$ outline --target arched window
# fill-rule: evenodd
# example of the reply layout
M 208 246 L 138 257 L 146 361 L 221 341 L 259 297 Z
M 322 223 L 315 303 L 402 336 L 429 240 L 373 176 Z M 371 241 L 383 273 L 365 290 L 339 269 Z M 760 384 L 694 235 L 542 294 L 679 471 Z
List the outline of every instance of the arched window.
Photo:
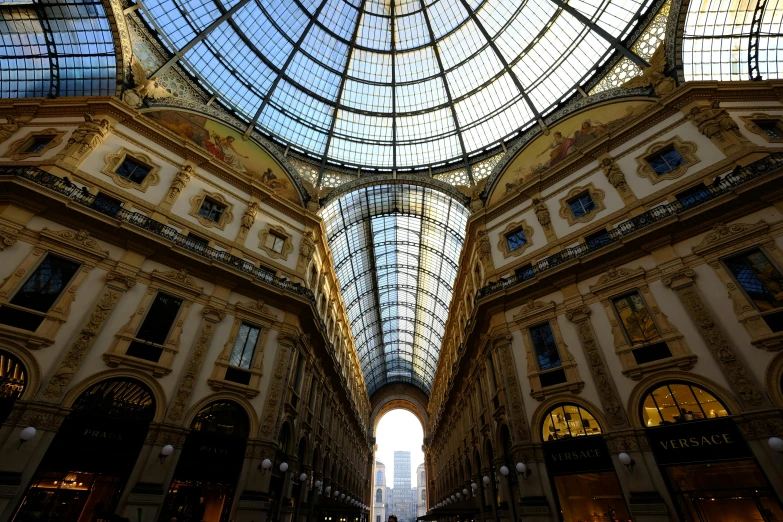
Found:
M 27 372 L 20 360 L 10 353 L 5 351 L 0 350 L 0 425 L 4 422 L 10 414 L 17 399 L 21 397 L 24 392 L 27 382 Z
M 217 401 L 211 403 L 200 410 L 191 423 L 191 428 L 195 431 L 206 432 L 240 438 L 247 438 L 249 434 L 249 422 L 247 414 L 241 406 L 231 401 Z
M 134 379 L 122 378 L 114 378 L 102 381 L 93 385 L 80 395 L 74 403 L 72 408 L 74 412 L 80 412 L 111 417 L 118 417 L 148 423 L 152 421 L 155 411 L 154 399 L 148 387 L 141 382 Z
M 572 404 L 562 404 L 555 407 L 546 414 L 544 418 L 542 430 L 542 440 L 549 441 L 580 436 L 595 435 L 600 434 L 601 430 L 600 426 L 592 414 L 579 406 Z
M 376 504 L 378 504 L 382 503 L 382 489 L 379 488 L 376 490 L 375 499 Z
M 381 485 L 383 482 L 383 471 L 379 470 L 377 470 L 376 473 L 376 483 L 377 485 Z
M 422 488 L 421 495 L 421 501 L 425 501 L 426 497 L 426 491 L 423 489 Z
M 643 402 L 641 414 L 644 425 L 649 427 L 687 421 L 729 416 L 730 413 L 724 404 L 709 392 L 695 385 L 684 382 L 671 382 L 659 386 L 647 393 Z
M 420 484 L 425 484 L 425 473 L 423 470 L 420 474 Z

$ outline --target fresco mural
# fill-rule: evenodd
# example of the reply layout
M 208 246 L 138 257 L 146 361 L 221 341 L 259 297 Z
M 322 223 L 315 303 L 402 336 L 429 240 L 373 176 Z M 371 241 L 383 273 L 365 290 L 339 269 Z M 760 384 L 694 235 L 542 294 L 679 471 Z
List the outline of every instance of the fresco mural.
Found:
M 267 152 L 251 141 L 244 141 L 239 133 L 224 125 L 200 115 L 170 110 L 160 111 L 143 112 L 145 116 L 155 121 L 183 138 L 187 139 L 209 152 L 213 157 L 239 173 L 247 174 L 259 180 L 278 195 L 299 205 L 303 204 L 292 182 Z
M 509 165 L 495 185 L 489 199 L 489 205 L 494 203 L 517 190 L 532 178 L 543 174 L 598 138 L 622 126 L 656 103 L 648 101 L 626 101 L 593 108 L 571 116 L 550 128 L 550 134 L 537 137 L 528 144 Z

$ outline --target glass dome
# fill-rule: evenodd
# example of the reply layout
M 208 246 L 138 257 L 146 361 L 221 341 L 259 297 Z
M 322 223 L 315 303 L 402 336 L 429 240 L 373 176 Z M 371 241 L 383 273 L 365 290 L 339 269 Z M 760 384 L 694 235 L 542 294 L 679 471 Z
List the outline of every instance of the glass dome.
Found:
M 299 151 L 343 165 L 387 169 L 403 169 L 467 163 L 469 157 L 495 145 L 536 122 L 564 100 L 574 95 L 612 54 L 619 51 L 639 64 L 645 62 L 622 44 L 654 3 L 635 0 L 404 0 L 151 0 L 143 2 L 143 14 L 179 62 L 212 92 L 245 119 Z

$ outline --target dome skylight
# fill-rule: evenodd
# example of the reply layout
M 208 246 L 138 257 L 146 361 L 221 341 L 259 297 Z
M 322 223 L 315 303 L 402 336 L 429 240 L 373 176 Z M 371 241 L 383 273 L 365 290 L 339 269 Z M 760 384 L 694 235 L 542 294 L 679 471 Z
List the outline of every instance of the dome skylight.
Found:
M 466 163 L 469 156 L 509 137 L 534 122 L 583 85 L 613 52 L 621 52 L 635 61 L 643 62 L 621 44 L 653 3 L 628 0 L 430 0 L 151 0 L 143 2 L 144 17 L 158 32 L 175 57 L 226 104 L 258 127 L 312 156 L 351 166 L 391 169 L 417 168 L 448 163 Z

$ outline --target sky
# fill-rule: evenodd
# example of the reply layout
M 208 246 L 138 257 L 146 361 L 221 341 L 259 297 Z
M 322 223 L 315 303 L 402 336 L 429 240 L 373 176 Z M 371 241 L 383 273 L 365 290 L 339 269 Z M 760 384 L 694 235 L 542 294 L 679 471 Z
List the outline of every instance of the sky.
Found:
M 424 463 L 424 455 L 421 449 L 423 442 L 423 429 L 417 418 L 407 410 L 392 410 L 383 416 L 379 422 L 376 432 L 376 443 L 378 447 L 376 454 L 376 460 L 382 462 L 386 467 L 387 477 L 386 481 L 387 487 L 393 487 L 393 472 L 394 461 L 393 457 L 394 451 L 411 451 L 411 481 L 412 487 L 416 486 L 415 474 L 418 465 Z

